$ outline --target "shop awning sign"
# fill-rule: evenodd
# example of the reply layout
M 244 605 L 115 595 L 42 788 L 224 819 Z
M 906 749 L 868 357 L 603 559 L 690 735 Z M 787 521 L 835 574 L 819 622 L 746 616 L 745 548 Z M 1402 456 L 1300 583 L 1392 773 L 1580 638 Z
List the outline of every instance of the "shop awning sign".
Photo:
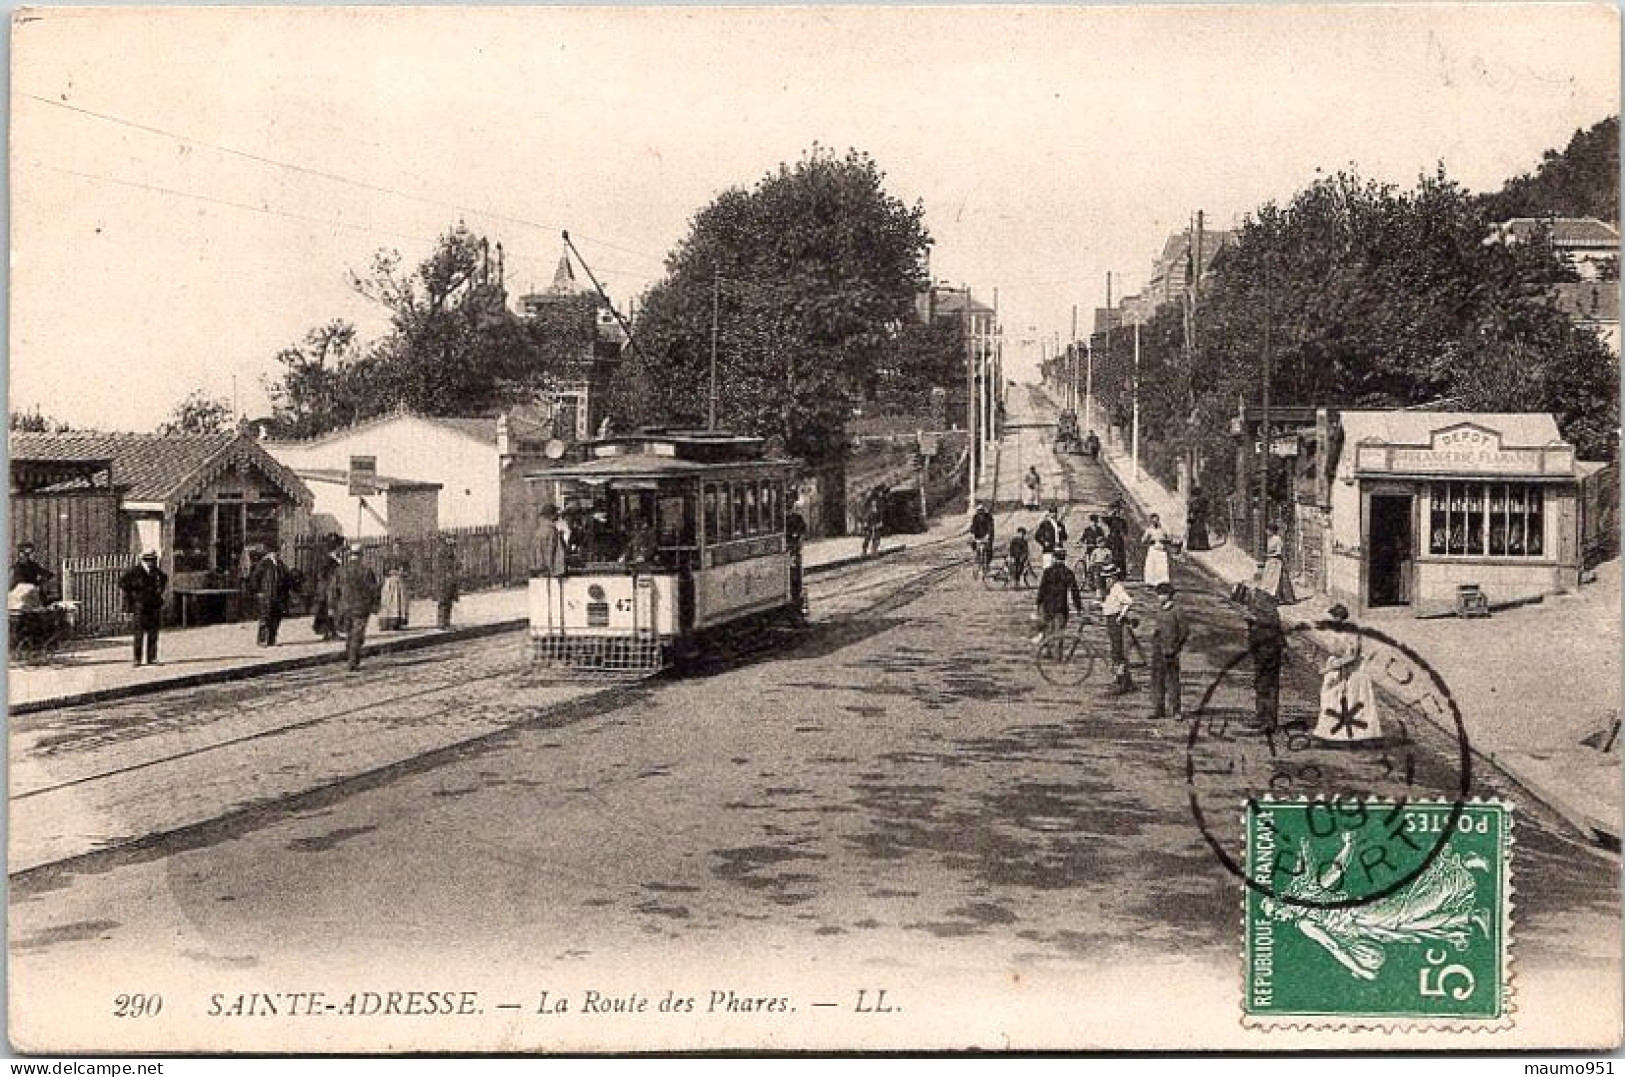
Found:
M 1432 432 L 1429 445 L 1397 445 L 1375 440 L 1362 440 L 1356 447 L 1355 471 L 1362 474 L 1455 475 L 1487 477 L 1508 476 L 1572 477 L 1576 468 L 1573 446 L 1561 443 L 1538 446 L 1505 446 L 1500 432 L 1474 424 L 1459 424 Z

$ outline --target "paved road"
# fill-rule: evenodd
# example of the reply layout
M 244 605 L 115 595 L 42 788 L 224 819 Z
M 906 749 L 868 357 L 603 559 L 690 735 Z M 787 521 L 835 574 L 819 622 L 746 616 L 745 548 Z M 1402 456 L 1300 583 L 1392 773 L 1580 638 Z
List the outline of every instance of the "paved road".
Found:
M 52 1028 L 90 1037 L 106 1026 L 133 1042 L 258 1046 L 416 1043 L 403 1024 L 206 1018 L 212 993 L 479 988 L 482 1015 L 433 1024 L 435 1047 L 646 1045 L 664 1030 L 682 1044 L 849 1045 L 863 1028 L 874 1045 L 1268 1045 L 1239 1028 L 1240 884 L 1222 868 L 1193 824 L 1186 783 L 1188 726 L 1149 721 L 1145 697 L 1103 698 L 1101 681 L 1061 690 L 1037 678 L 1028 653 L 1028 595 L 985 591 L 969 580 L 961 539 L 821 580 L 820 623 L 757 654 L 618 692 L 566 699 L 523 681 L 502 641 L 381 662 L 359 680 L 326 669 L 43 719 L 30 736 L 115 740 L 182 725 L 202 745 L 266 710 L 312 720 L 303 732 L 255 738 L 253 754 L 203 751 L 127 801 L 190 797 L 201 782 L 255 782 L 387 733 L 407 743 L 446 723 L 486 724 L 490 735 L 291 802 L 265 804 L 173 837 L 14 876 L 11 894 L 12 999 L 67 1015 Z M 1561 1038 L 1605 1015 L 1617 991 L 1617 870 L 1535 806 L 1519 804 L 1516 923 L 1521 1035 Z M 578 1012 L 587 991 L 695 995 L 703 1011 L 713 990 L 786 1002 L 794 1011 L 627 1019 Z M 1194 627 L 1187 699 L 1233 655 L 1241 621 L 1210 583 L 1178 573 Z M 1451 791 L 1454 746 L 1436 729 L 1417 728 L 1416 790 Z M 170 1018 L 112 1025 L 101 1019 L 115 990 L 164 990 Z M 1109 501 L 1105 476 L 1082 461 L 1067 461 L 1073 501 Z M 901 1013 L 854 1016 L 858 989 L 885 989 Z M 1306 666 L 1289 675 L 1288 708 L 1310 708 L 1314 677 Z M 123 811 L 90 774 L 75 790 L 100 811 Z M 1221 841 L 1234 842 L 1240 800 L 1214 808 Z M 574 999 L 572 1015 L 537 1016 L 541 991 Z M 1226 681 L 1213 706 L 1246 709 L 1244 686 Z M 1485 772 L 1476 795 L 1511 795 Z M 1216 778 L 1204 796 L 1241 796 Z

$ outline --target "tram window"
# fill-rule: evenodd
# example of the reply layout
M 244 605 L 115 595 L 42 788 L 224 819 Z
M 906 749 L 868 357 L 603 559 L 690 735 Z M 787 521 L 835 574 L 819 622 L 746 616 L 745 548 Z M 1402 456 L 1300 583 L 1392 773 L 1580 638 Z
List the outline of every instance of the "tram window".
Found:
M 719 539 L 717 501 L 717 487 L 713 484 L 706 484 L 704 491 L 704 530 L 707 543 L 714 543 Z
M 747 534 L 754 535 L 760 532 L 759 508 L 758 503 L 758 491 L 755 483 L 744 483 Z
M 690 497 L 683 495 L 668 495 L 660 497 L 657 503 L 657 543 L 660 548 L 690 547 L 694 545 L 693 520 Z
M 764 530 L 774 534 L 782 530 L 781 507 L 777 484 L 769 480 L 763 482 L 762 487 Z
M 745 488 L 743 483 L 731 483 L 733 510 L 733 536 L 740 538 L 748 536 L 748 532 L 745 502 Z

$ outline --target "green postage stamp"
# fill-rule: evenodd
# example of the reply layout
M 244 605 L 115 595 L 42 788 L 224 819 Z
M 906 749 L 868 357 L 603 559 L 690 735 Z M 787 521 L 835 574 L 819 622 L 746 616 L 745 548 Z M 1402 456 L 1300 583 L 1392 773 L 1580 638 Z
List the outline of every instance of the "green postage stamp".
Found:
M 1510 1025 L 1511 811 L 1502 803 L 1317 800 L 1263 800 L 1249 805 L 1246 822 L 1247 862 L 1244 1023 L 1257 1027 L 1434 1027 L 1491 1029 Z

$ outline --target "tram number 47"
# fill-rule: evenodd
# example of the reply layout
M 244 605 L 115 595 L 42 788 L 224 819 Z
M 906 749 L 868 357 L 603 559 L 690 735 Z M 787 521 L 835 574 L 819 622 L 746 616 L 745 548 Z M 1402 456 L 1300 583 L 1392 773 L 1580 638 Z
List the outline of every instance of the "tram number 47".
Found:
M 1447 994 L 1458 1001 L 1470 998 L 1476 986 L 1476 978 L 1471 970 L 1460 964 L 1443 965 L 1448 956 L 1446 951 L 1430 947 L 1425 954 L 1427 965 L 1419 970 L 1419 993 L 1425 997 L 1443 997 Z M 1452 986 L 1447 983 L 1455 977 L 1465 981 Z

